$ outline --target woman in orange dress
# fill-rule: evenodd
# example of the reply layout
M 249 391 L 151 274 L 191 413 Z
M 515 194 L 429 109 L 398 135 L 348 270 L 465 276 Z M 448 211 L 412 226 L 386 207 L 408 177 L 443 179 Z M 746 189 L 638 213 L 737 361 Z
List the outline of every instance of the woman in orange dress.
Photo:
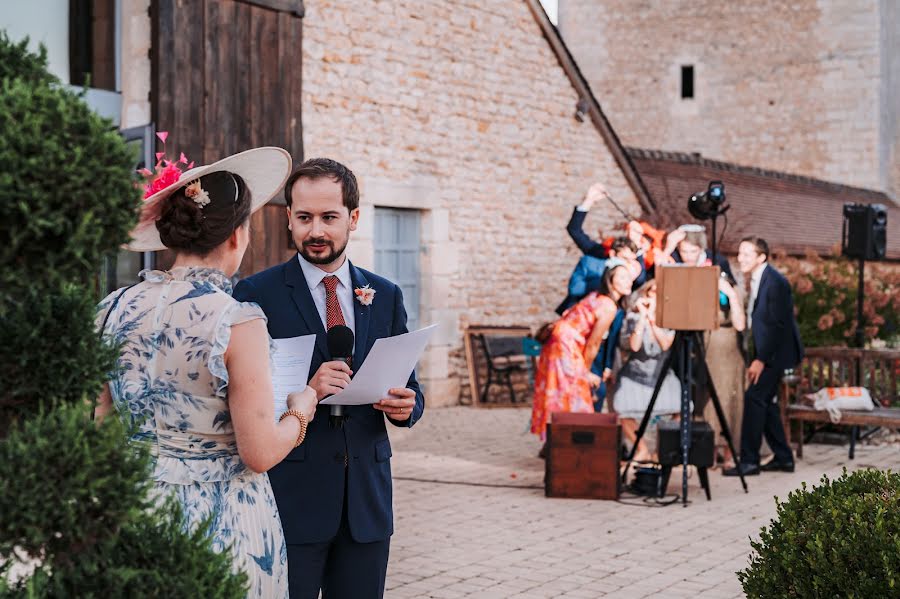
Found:
M 536 369 L 531 432 L 545 438 L 546 426 L 553 412 L 593 412 L 593 390 L 600 385 L 600 378 L 591 372 L 591 365 L 606 334 L 619 308 L 620 299 L 630 293 L 634 276 L 624 261 L 612 257 L 607 262 L 602 281 L 598 290 L 592 292 L 565 312 L 554 325 L 549 338 L 543 346 Z

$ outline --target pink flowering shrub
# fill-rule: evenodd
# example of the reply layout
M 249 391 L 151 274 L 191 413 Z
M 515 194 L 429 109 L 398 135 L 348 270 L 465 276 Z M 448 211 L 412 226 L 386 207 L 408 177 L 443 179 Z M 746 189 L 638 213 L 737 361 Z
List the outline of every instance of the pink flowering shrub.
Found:
M 810 251 L 804 259 L 777 257 L 777 264 L 792 285 L 798 323 L 804 344 L 809 347 L 853 345 L 857 326 L 856 316 L 857 311 L 858 262 L 837 256 L 825 259 Z M 865 269 L 865 294 L 863 310 L 865 321 L 864 333 L 867 346 L 874 342 L 892 342 L 900 333 L 900 266 L 867 262 Z

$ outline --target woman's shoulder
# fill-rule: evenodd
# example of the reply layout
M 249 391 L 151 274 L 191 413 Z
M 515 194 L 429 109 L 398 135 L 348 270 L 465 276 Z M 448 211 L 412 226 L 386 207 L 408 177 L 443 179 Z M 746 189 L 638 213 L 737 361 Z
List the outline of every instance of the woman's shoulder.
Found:
M 618 310 L 618 304 L 610 297 L 606 295 L 601 294 L 598 292 L 594 292 L 595 297 L 594 301 L 597 306 L 604 308 L 611 308 L 614 310 Z
M 258 319 L 267 320 L 265 313 L 257 303 L 250 301 L 246 302 L 238 300 L 227 294 L 223 294 L 226 296 L 222 300 L 222 322 L 230 326 L 251 320 Z

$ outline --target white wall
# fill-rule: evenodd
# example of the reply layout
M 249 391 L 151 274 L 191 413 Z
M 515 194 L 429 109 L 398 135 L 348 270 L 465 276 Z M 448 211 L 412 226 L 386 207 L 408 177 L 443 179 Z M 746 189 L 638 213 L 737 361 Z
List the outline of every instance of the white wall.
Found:
M 68 0 L 34 0 L 20 1 L 5 1 L 0 12 L 0 29 L 5 29 L 11 40 L 18 41 L 26 37 L 30 38 L 30 46 L 36 50 L 39 44 L 43 43 L 47 47 L 50 71 L 65 83 L 69 83 L 69 54 L 68 39 L 69 29 L 68 8 L 69 4 Z

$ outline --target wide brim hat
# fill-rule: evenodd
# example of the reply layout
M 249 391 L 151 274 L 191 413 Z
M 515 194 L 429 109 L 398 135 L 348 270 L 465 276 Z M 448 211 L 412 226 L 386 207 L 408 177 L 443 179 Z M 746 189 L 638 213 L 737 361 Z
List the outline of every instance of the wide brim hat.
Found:
M 219 171 L 226 171 L 241 176 L 251 196 L 251 215 L 273 198 L 282 188 L 291 172 L 292 162 L 290 154 L 284 149 L 277 147 L 261 147 L 244 151 L 225 158 L 211 164 L 193 168 L 183 172 L 177 181 L 154 193 L 143 202 L 139 223 L 131 232 L 131 240 L 125 247 L 132 251 L 156 251 L 166 249 L 160 238 L 156 223 L 161 212 L 162 203 L 175 191 L 206 174 Z

